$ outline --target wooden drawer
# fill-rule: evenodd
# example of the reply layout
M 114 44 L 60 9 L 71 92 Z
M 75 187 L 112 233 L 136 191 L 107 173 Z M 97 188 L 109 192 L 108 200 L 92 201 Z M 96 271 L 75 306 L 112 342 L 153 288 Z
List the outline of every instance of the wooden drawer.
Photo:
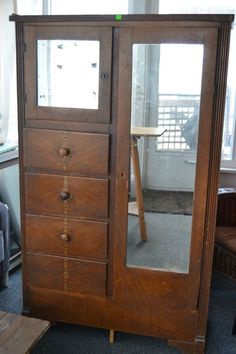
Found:
M 25 129 L 25 150 L 24 161 L 25 167 L 30 168 L 54 171 L 61 171 L 72 172 L 86 175 L 90 174 L 98 176 L 106 176 L 108 173 L 108 160 L 109 138 L 109 134 L 97 134 L 87 133 L 69 132 L 35 129 Z
M 86 221 L 81 221 L 74 219 L 27 215 L 26 220 L 26 243 L 27 251 L 40 252 L 64 256 L 65 255 L 76 257 L 92 258 L 105 261 L 107 256 L 107 223 Z
M 77 177 L 65 176 L 58 176 L 42 174 L 37 174 L 25 173 L 25 183 L 26 187 L 25 198 L 26 209 L 27 213 L 53 215 L 68 215 L 68 216 L 92 219 L 106 218 L 108 214 L 108 180 L 104 179 Z M 63 201 L 61 193 L 69 199 L 64 200 Z M 65 193 L 69 193 L 66 196 Z
M 30 286 L 33 287 L 43 288 L 82 293 L 94 295 L 105 296 L 106 294 L 106 264 L 97 262 L 78 260 L 68 258 L 31 254 L 27 254 L 27 265 L 28 269 Z

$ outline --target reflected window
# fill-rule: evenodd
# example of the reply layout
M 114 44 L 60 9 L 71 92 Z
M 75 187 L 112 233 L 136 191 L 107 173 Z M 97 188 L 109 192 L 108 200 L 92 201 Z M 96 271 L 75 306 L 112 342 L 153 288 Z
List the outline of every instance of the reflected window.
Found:
M 131 143 L 130 175 L 128 207 L 127 256 L 127 265 L 134 267 L 163 270 L 173 272 L 188 273 L 191 241 L 192 215 L 194 192 L 200 104 L 203 57 L 203 45 L 197 44 L 163 44 L 133 44 L 131 123 L 130 137 Z
M 100 45 L 99 41 L 73 40 L 37 40 L 37 102 L 38 106 L 60 107 L 90 109 L 98 109 L 99 83 L 99 59 Z

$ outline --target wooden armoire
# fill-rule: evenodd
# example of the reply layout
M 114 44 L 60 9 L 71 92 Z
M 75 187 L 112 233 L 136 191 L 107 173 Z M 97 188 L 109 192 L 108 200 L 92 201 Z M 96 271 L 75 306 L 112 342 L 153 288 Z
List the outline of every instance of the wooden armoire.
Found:
M 23 313 L 53 321 L 61 321 L 165 338 L 169 344 L 189 353 L 204 353 L 214 236 L 216 207 L 226 84 L 227 65 L 232 15 L 195 15 L 23 16 L 13 15 L 9 18 L 16 23 L 20 167 L 21 211 L 23 262 Z M 190 212 L 165 212 L 145 206 L 145 193 L 149 188 L 152 202 L 158 186 L 151 180 L 153 165 L 157 170 L 157 175 L 165 172 L 168 178 L 180 173 L 178 181 L 184 180 L 186 173 L 181 173 L 182 167 L 173 171 L 172 159 L 185 153 L 184 166 L 189 170 L 192 201 Z M 140 133 L 136 138 L 139 151 L 141 189 L 138 197 L 131 155 L 131 126 L 149 128 L 149 133 Z M 144 222 L 147 230 L 147 240 L 140 240 L 139 227 Z M 139 203 L 135 215 L 128 211 L 130 202 Z M 187 122 L 194 122 L 195 129 L 187 130 Z M 148 179 L 144 172 L 145 165 L 148 169 Z M 164 164 L 154 164 L 156 158 Z M 140 202 L 141 196 L 144 200 L 144 208 Z M 145 219 L 139 219 L 141 210 Z

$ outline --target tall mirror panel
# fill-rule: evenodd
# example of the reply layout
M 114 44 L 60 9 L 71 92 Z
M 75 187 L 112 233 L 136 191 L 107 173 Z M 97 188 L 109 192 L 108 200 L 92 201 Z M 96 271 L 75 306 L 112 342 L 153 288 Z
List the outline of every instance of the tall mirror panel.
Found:
M 130 176 L 128 206 L 127 257 L 127 266 L 184 273 L 188 273 L 191 241 L 192 214 L 193 206 L 199 119 L 203 57 L 204 45 L 196 44 L 176 44 L 165 43 L 161 44 L 133 44 L 132 79 L 132 100 L 130 138 Z

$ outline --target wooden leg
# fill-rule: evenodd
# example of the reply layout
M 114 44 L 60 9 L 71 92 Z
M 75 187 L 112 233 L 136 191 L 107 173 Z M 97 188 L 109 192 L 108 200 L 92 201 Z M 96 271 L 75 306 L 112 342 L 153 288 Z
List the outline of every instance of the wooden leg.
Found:
M 232 334 L 235 335 L 236 335 L 236 317 L 235 317 L 233 326 L 232 330 Z
M 138 215 L 139 219 L 140 231 L 142 241 L 147 241 L 147 237 L 145 220 L 144 213 L 144 204 L 143 200 L 142 187 L 140 169 L 139 159 L 137 143 L 137 139 L 134 135 L 132 138 L 131 145 L 131 155 L 133 163 L 134 174 L 135 180 L 136 202 L 137 203 Z
M 114 330 L 112 329 L 110 329 L 109 336 L 109 343 L 112 344 L 114 343 Z

